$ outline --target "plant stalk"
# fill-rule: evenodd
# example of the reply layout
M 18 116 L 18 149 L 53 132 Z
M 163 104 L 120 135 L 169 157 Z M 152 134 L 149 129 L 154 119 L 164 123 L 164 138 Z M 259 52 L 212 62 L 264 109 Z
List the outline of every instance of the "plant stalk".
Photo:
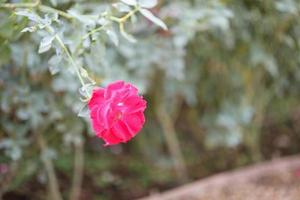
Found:
M 163 105 L 162 106 L 161 102 L 159 106 L 157 106 L 156 113 L 158 119 L 163 129 L 163 131 L 168 147 L 173 159 L 175 167 L 176 172 L 179 180 L 183 182 L 185 182 L 188 178 L 185 161 L 184 160 L 182 153 L 177 136 L 176 137 L 176 132 L 171 118 L 166 111 Z
M 84 165 L 84 144 L 81 140 L 81 142 L 76 143 L 74 147 L 75 147 L 74 167 L 73 177 L 70 196 L 69 200 L 79 200 L 80 198 L 82 182 L 83 177 Z
M 52 162 L 50 158 L 44 157 L 43 156 L 42 161 L 45 167 L 48 177 L 49 190 L 51 198 L 51 199 L 56 200 L 62 200 L 62 198 L 61 194 L 59 190 L 59 186 L 55 172 L 55 170 Z M 36 133 L 36 135 L 37 141 L 42 153 L 46 151 L 47 149 L 47 144 L 42 135 L 42 133 Z

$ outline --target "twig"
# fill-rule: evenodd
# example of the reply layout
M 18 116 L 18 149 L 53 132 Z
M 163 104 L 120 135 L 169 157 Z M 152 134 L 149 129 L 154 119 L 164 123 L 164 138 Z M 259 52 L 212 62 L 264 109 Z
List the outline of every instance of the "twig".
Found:
M 97 28 L 90 31 L 85 35 L 82 37 L 81 41 L 85 40 L 86 39 L 91 35 L 102 30 L 104 27 L 105 26 L 101 26 Z
M 61 16 L 67 19 L 72 19 L 75 18 L 71 15 L 61 10 L 60 10 L 50 7 L 43 5 L 39 5 L 38 7 L 41 11 L 46 12 L 56 13 Z

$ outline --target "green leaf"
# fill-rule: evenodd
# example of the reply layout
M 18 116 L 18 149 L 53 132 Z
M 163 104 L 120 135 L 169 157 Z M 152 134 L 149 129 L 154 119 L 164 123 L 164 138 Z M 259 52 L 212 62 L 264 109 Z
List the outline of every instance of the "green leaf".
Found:
M 131 8 L 127 5 L 121 2 L 120 2 L 113 4 L 114 9 L 115 8 L 120 12 L 130 12 L 131 10 Z
M 106 33 L 111 41 L 117 46 L 119 45 L 119 40 L 117 35 L 114 31 L 110 30 L 106 30 Z
M 161 20 L 152 14 L 149 10 L 141 8 L 140 10 L 139 10 L 141 14 L 151 21 L 155 24 L 159 26 L 163 29 L 166 30 L 168 29 L 165 23 Z
M 80 13 L 76 10 L 74 9 L 70 9 L 72 10 L 68 10 L 68 14 L 72 15 L 74 18 L 78 20 L 83 24 L 87 26 L 89 26 L 94 27 L 96 23 L 96 19 L 92 16 L 88 15 L 84 15 Z
M 3 41 L 0 37 L 0 44 L 1 42 L 0 49 L 0 70 L 2 66 L 3 68 L 3 65 L 9 62 L 11 54 L 11 50 L 9 45 L 9 41 Z
M 48 67 L 51 74 L 54 75 L 60 71 L 61 69 L 60 65 L 59 64 L 61 63 L 62 59 L 63 58 L 59 55 L 55 55 L 53 56 L 52 56 L 48 62 L 49 66 Z
M 38 29 L 37 28 L 36 26 L 30 26 L 32 27 L 27 27 L 20 31 L 23 33 L 24 32 L 34 32 Z
M 55 8 L 57 5 L 57 0 L 50 0 L 50 2 Z
M 83 104 L 79 110 L 78 115 L 80 117 L 86 118 L 89 118 L 90 114 L 87 104 L 84 104 L 84 106 Z
M 137 42 L 136 41 L 136 39 L 134 37 L 123 30 L 121 30 L 121 33 L 124 38 L 133 43 Z
M 128 5 L 132 6 L 137 5 L 137 1 L 135 0 L 121 0 L 122 2 Z
M 152 8 L 156 6 L 158 2 L 157 0 L 139 0 L 139 5 L 144 8 Z
M 39 54 L 43 53 L 47 51 L 52 47 L 52 43 L 55 37 L 55 36 L 50 35 L 52 36 L 47 36 L 43 38 L 40 44 L 38 52 Z
M 14 13 L 17 15 L 22 16 L 28 17 L 27 18 L 32 21 L 39 23 L 40 21 L 41 23 L 41 18 L 36 14 L 33 12 L 29 10 L 20 10 Z

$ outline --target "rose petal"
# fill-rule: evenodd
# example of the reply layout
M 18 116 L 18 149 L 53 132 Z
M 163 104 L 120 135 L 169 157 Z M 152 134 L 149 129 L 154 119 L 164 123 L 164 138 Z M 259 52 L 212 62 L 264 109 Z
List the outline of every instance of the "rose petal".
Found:
M 129 115 L 125 115 L 123 118 L 124 123 L 126 123 L 133 132 L 139 132 L 142 127 L 145 121 L 144 116 L 142 112 L 138 112 L 138 113 L 131 114 Z
M 104 133 L 102 137 L 102 138 L 105 142 L 105 146 L 107 146 L 117 144 L 123 141 L 115 135 L 115 134 L 110 131 L 107 131 L 109 132 Z
M 123 142 L 126 141 L 127 137 L 127 135 L 126 135 L 128 131 L 129 130 L 124 129 L 124 127 L 120 126 L 120 124 L 119 123 L 115 123 L 113 127 L 111 128 L 111 132 L 119 138 L 121 138 L 119 139 Z
M 98 89 L 94 89 L 92 95 L 92 96 L 88 104 L 88 106 L 91 110 L 93 106 L 101 104 L 102 101 L 103 103 L 104 99 L 104 94 L 105 90 L 102 88 L 96 88 Z
M 125 83 L 123 82 L 125 81 L 117 81 L 113 83 L 108 85 L 105 91 L 104 97 L 107 99 L 111 98 L 112 94 L 123 87 Z

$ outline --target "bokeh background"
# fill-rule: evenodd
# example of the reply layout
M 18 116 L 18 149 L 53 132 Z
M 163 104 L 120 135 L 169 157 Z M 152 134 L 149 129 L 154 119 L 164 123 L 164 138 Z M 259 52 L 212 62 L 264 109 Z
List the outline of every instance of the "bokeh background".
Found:
M 23 33 L 19 32 L 30 23 L 24 18 L 14 15 L 11 10 L 0 8 L 0 195 L 4 199 L 45 199 L 45 194 L 53 188 L 58 187 L 65 199 L 76 190 L 80 192 L 81 199 L 133 199 L 169 189 L 219 172 L 234 169 L 273 158 L 300 153 L 300 17 L 300 2 L 296 0 L 163 0 L 151 11 L 168 25 L 168 31 L 164 31 L 138 15 L 136 24 L 129 23 L 127 29 L 138 40 L 134 44 L 120 37 L 120 41 L 117 47 L 103 36 L 85 47 L 85 52 L 78 55 L 78 59 L 82 62 L 99 85 L 104 86 L 111 81 L 121 79 L 135 84 L 148 102 L 145 127 L 139 135 L 128 143 L 106 148 L 101 140 L 93 135 L 88 119 L 77 116 L 80 103 L 78 92 L 79 84 L 75 76 L 70 73 L 63 62 L 52 64 L 48 62 L 53 53 L 38 54 L 37 50 L 41 37 L 35 33 Z M 89 13 L 99 13 L 101 9 L 113 1 L 50 0 L 41 2 L 64 11 L 72 9 L 82 14 Z M 65 40 L 71 47 L 86 30 L 76 22 L 66 22 L 64 26 Z

